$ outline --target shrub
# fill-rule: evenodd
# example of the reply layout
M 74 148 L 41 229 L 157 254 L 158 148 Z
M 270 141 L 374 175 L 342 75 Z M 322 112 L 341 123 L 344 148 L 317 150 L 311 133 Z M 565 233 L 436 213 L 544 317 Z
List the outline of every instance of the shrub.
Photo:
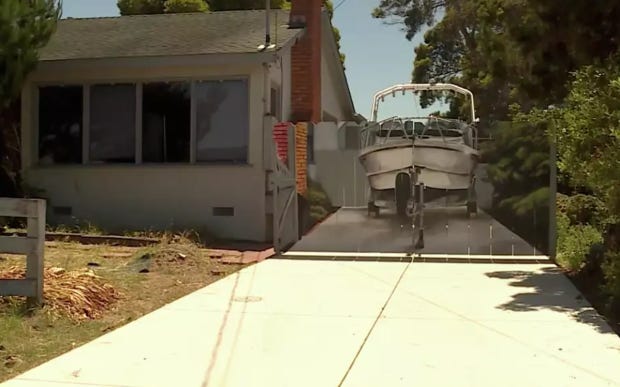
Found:
M 328 211 L 323 207 L 315 205 L 310 206 L 310 217 L 315 221 L 319 221 L 323 219 L 328 215 Z
M 609 211 L 607 210 L 604 202 L 595 196 L 582 194 L 571 195 L 573 196 L 558 195 L 558 211 L 568 216 L 571 224 L 590 224 L 600 230 L 604 230 L 607 225 L 610 221 Z
M 620 302 L 620 252 L 610 252 L 606 254 L 605 264 L 604 262 L 603 267 L 603 272 L 606 280 L 605 287 L 608 292 L 615 298 Z
M 174 13 L 197 12 L 206 12 L 209 10 L 207 5 L 204 0 L 167 0 L 164 5 L 164 11 L 167 13 Z
M 571 225 L 569 217 L 566 214 L 560 213 L 557 219 L 558 240 L 557 241 L 557 259 L 559 264 L 567 269 L 575 271 L 581 269 L 585 263 L 588 255 L 590 254 L 592 247 L 603 242 L 603 238 L 601 232 L 591 225 Z
M 321 185 L 315 182 L 309 182 L 308 189 L 306 195 L 308 201 L 311 207 L 312 205 L 320 206 L 328 210 L 332 208 L 332 204 L 328 196 L 324 190 Z
M 309 181 L 308 189 L 306 194 L 306 198 L 308 202 L 310 210 L 310 216 L 314 221 L 318 221 L 324 219 L 332 210 L 333 206 L 328 196 L 320 184 L 312 181 Z

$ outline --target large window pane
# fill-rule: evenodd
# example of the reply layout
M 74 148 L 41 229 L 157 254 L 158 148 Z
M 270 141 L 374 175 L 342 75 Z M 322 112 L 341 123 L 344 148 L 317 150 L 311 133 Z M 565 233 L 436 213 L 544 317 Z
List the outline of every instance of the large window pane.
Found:
M 135 162 L 135 137 L 136 87 L 132 84 L 120 84 L 116 85 L 96 85 L 91 88 L 90 105 L 90 161 L 97 162 L 120 162 L 131 163 Z
M 177 83 L 152 83 L 143 85 L 143 162 L 188 162 L 190 151 L 190 103 L 191 99 L 189 83 L 175 82 Z
M 246 80 L 228 80 L 224 81 L 212 81 L 198 82 L 196 86 L 197 112 L 196 133 L 197 137 L 196 151 L 197 161 L 220 162 L 236 162 L 243 163 L 247 162 L 249 126 L 248 84 Z
M 39 88 L 39 159 L 41 164 L 57 164 L 82 163 L 82 86 L 51 86 Z

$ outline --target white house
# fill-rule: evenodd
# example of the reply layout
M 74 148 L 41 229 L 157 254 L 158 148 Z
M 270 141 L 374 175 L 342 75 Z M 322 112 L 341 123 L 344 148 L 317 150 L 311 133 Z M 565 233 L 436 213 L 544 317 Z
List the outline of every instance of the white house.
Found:
M 256 48 L 265 41 L 265 11 L 250 11 L 132 16 L 62 20 L 50 42 L 41 52 L 38 68 L 29 77 L 22 91 L 22 163 L 24 180 L 29 185 L 43 191 L 48 201 L 48 220 L 53 224 L 87 221 L 113 232 L 140 229 L 180 229 L 209 230 L 224 238 L 254 241 L 270 240 L 272 227 L 267 192 L 265 134 L 271 134 L 272 116 L 278 121 L 353 121 L 356 116 L 327 15 L 319 0 L 294 0 L 291 12 L 278 10 L 271 13 L 271 41 L 277 45 L 273 50 L 260 51 Z

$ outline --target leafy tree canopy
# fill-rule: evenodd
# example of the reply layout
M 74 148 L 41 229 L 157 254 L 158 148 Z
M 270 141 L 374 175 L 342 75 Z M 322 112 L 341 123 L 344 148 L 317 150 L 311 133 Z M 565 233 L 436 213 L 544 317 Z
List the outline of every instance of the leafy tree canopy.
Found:
M 164 12 L 169 13 L 197 12 L 205 12 L 209 9 L 207 4 L 202 0 L 167 0 L 164 4 Z
M 38 50 L 46 45 L 54 30 L 61 13 L 59 2 L 53 0 L 2 0 L 0 4 L 0 110 L 6 108 L 11 101 L 19 95 L 24 79 L 35 67 L 38 60 Z

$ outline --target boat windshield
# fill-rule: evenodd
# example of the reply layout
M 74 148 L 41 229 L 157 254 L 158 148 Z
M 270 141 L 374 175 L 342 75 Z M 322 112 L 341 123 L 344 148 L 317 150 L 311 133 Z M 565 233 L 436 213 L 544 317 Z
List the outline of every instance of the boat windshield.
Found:
M 421 121 L 417 118 L 408 119 L 394 118 L 380 122 L 376 131 L 376 136 L 383 138 L 409 138 L 422 136 L 423 137 L 447 137 L 451 138 L 463 136 L 466 126 L 462 122 L 457 120 L 441 119 L 434 117 L 424 118 L 425 122 Z
M 419 135 L 423 136 L 436 137 L 460 137 L 464 135 L 465 129 L 465 125 L 460 121 L 456 120 L 440 119 L 434 117 L 430 117 L 428 122 L 424 129 Z

